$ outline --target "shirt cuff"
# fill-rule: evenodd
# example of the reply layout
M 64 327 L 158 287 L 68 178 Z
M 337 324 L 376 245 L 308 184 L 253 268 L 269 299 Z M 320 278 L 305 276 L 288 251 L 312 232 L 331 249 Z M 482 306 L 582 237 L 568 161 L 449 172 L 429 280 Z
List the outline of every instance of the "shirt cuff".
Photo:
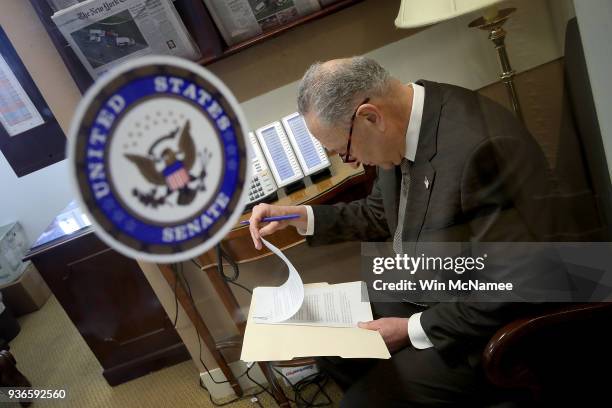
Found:
M 425 349 L 430 348 L 434 346 L 427 336 L 421 324 L 420 319 L 422 313 L 420 312 L 414 314 L 409 317 L 408 322 L 408 334 L 412 345 L 417 349 Z
M 305 231 L 302 229 L 296 228 L 297 231 L 300 235 L 305 236 L 310 236 L 314 234 L 314 214 L 311 206 L 307 205 L 303 206 L 306 208 L 307 214 L 307 227 Z

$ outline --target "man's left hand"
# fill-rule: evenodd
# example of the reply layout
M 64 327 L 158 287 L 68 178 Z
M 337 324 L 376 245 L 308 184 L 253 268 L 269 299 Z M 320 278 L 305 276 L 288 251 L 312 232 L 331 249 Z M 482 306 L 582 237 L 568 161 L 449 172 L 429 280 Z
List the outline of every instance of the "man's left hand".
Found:
M 394 352 L 410 344 L 410 340 L 408 334 L 408 319 L 406 318 L 387 317 L 371 321 L 358 323 L 359 328 L 378 331 L 383 338 L 390 352 Z

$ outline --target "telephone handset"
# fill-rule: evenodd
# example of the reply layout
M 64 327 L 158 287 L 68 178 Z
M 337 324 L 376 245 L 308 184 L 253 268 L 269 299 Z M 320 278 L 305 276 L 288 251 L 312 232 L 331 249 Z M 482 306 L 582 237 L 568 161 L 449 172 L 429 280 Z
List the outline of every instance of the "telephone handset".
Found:
M 319 141 L 312 136 L 307 127 L 303 116 L 296 112 L 282 118 L 282 122 L 285 128 L 290 141 L 305 175 L 311 175 L 319 172 L 331 166 L 331 165 L 324 148 Z
M 304 176 L 297 159 L 281 123 L 277 121 L 257 129 L 256 134 L 258 140 L 278 187 L 284 187 L 302 180 Z
M 253 177 L 249 188 L 247 206 L 249 208 L 260 202 L 269 201 L 275 201 L 277 198 L 277 187 L 274 181 L 256 138 L 253 132 L 249 132 L 249 138 L 253 151 L 252 165 L 253 167 Z

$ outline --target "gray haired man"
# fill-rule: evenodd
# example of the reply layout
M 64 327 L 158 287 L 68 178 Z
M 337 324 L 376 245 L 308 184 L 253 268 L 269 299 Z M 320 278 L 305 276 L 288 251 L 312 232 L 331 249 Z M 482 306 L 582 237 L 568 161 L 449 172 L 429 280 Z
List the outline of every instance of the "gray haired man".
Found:
M 313 64 L 306 72 L 299 87 L 298 106 L 311 132 L 328 150 L 339 154 L 345 162 L 377 166 L 378 176 L 369 197 L 354 202 L 319 206 L 277 206 L 261 204 L 254 208 L 250 220 L 250 230 L 255 246 L 261 248 L 260 238 L 291 225 L 307 236 L 308 245 L 319 245 L 345 241 L 392 241 L 397 253 L 406 242 L 476 242 L 534 241 L 539 238 L 546 213 L 541 204 L 535 205 L 534 192 L 544 196 L 549 187 L 547 164 L 540 148 L 520 122 L 509 111 L 468 89 L 423 80 L 406 84 L 394 78 L 375 61 L 362 56 Z M 392 354 L 392 359 L 381 361 L 320 361 L 346 390 L 342 405 L 347 407 L 473 405 L 488 401 L 490 388 L 484 379 L 479 364 L 484 345 L 499 328 L 521 313 L 521 308 L 507 303 L 441 303 L 425 306 L 402 302 L 374 304 L 376 320 L 359 324 L 361 328 L 379 331 Z M 261 225 L 262 217 L 299 213 L 301 218 Z

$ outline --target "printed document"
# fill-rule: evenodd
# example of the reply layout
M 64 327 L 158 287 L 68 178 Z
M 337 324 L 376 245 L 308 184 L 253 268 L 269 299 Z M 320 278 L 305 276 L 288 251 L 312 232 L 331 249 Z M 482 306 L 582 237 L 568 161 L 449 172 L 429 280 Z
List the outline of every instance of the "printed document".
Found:
M 280 250 L 266 240 L 262 239 L 263 243 L 288 266 L 289 274 L 287 281 L 279 287 L 256 287 L 253 292 L 253 297 L 258 299 L 256 308 L 252 315 L 255 322 L 262 323 L 277 323 L 288 319 L 296 313 L 300 308 L 304 299 L 304 286 L 300 276 L 296 269 Z
M 259 287 L 254 289 L 253 294 L 255 308 L 252 313 L 253 321 L 257 323 L 341 327 L 356 327 L 358 322 L 373 320 L 371 309 L 368 301 L 362 301 L 362 281 L 353 282 L 331 285 L 305 287 L 299 274 L 295 268 L 279 249 L 267 241 L 262 239 L 263 243 L 275 254 L 281 258 L 288 267 L 289 275 L 285 283 L 277 287 Z

